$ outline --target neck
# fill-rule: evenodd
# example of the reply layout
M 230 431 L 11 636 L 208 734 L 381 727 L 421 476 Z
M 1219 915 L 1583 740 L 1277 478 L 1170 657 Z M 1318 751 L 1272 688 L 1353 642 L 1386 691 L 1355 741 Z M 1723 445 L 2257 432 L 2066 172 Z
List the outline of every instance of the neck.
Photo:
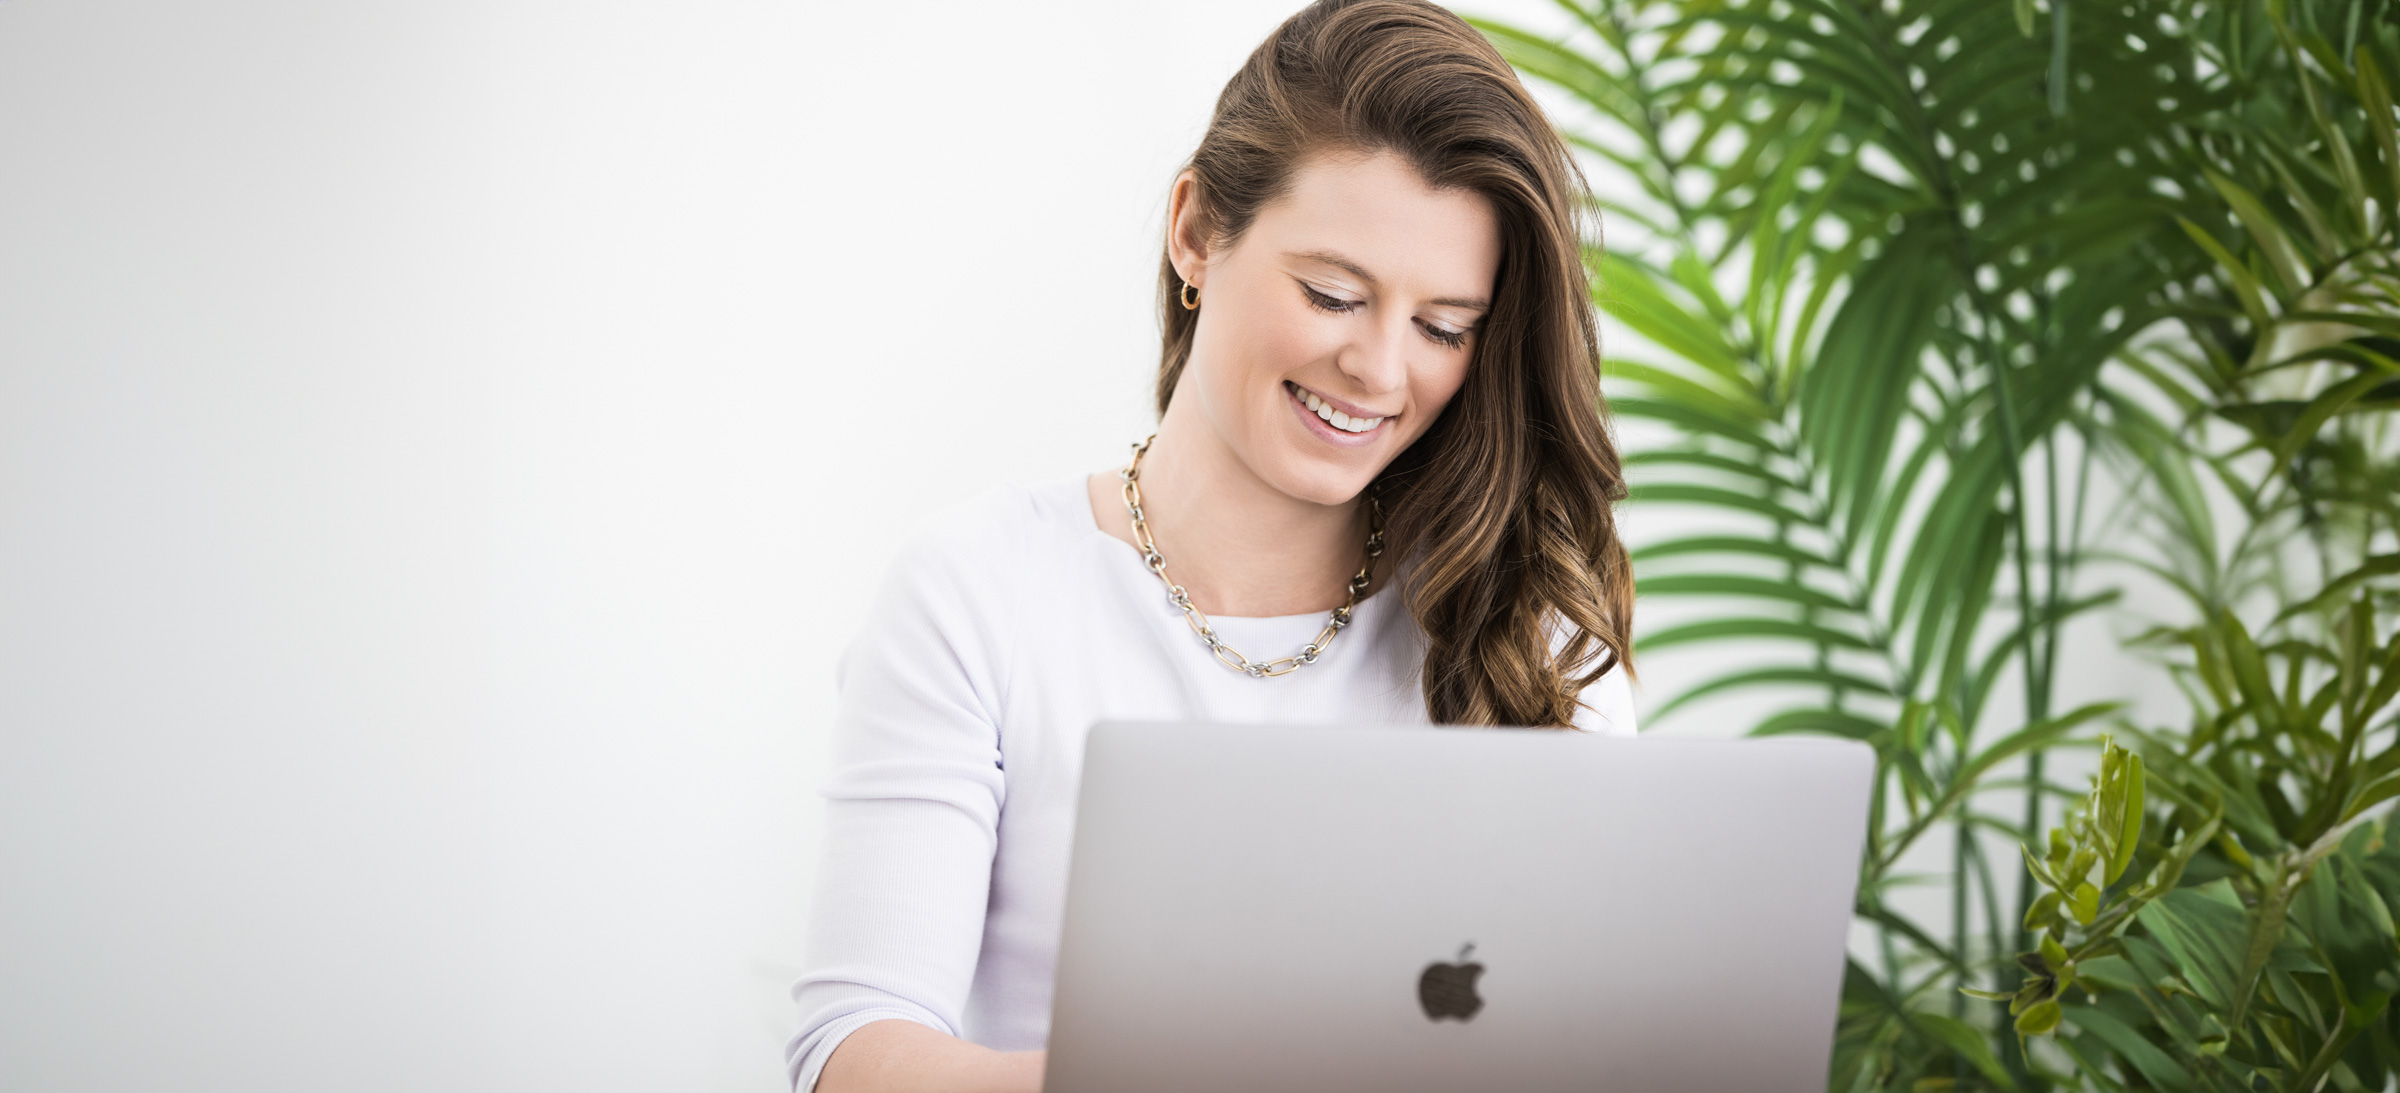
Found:
M 1347 582 L 1361 564 L 1366 533 L 1364 514 L 1358 499 L 1327 506 L 1294 498 L 1258 477 L 1205 423 L 1180 416 L 1171 408 L 1141 465 L 1140 483 L 1145 519 L 1173 580 L 1183 585 L 1203 612 L 1237 617 L 1276 616 L 1331 610 L 1345 602 Z M 1107 474 L 1104 505 L 1095 486 L 1094 510 L 1100 527 L 1130 544 L 1132 535 L 1114 474 Z

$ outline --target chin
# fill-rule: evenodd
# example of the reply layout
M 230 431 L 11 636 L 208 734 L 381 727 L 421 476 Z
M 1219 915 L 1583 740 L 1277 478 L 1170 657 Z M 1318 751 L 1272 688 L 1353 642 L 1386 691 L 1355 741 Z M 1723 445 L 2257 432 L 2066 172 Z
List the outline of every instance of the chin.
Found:
M 1381 470 L 1382 460 L 1372 460 L 1368 452 L 1355 453 L 1351 459 L 1327 458 L 1320 454 L 1312 458 L 1296 452 L 1287 451 L 1275 454 L 1273 465 L 1259 469 L 1263 478 L 1281 492 L 1296 499 L 1320 505 L 1336 505 L 1348 503 L 1359 496 Z

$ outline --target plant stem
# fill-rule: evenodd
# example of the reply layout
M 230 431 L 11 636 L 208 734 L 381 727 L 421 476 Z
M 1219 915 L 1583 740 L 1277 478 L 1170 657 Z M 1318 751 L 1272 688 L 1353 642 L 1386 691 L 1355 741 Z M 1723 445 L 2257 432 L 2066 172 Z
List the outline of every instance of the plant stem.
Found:
M 2048 76 L 2048 105 L 2053 118 L 2066 116 L 2069 72 L 2069 5 L 2063 0 L 2052 0 L 2052 54 Z
M 2000 913 L 1996 885 L 1988 857 L 1983 853 L 1979 839 L 1970 844 L 1974 852 L 1974 863 L 1982 894 L 1983 912 L 1986 918 L 1985 929 L 1990 950 L 1987 957 L 1994 962 L 1995 991 L 2007 988 L 2006 978 L 2014 965 L 2006 959 L 2008 933 Z M 1960 956 L 1962 966 L 1967 962 L 1962 942 Z
M 1967 943 L 1970 936 L 1968 919 L 1969 889 L 1971 882 L 1972 826 L 1962 821 L 1955 826 L 1951 919 L 1951 938 L 1963 971 Z M 1964 1019 L 1967 995 L 1953 991 L 1951 995 L 1952 1017 Z

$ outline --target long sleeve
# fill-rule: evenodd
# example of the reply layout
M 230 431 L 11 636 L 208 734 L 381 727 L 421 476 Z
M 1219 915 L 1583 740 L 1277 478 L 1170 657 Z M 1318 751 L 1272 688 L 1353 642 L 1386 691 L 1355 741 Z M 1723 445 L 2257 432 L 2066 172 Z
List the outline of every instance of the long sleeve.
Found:
M 877 596 L 868 624 L 845 655 L 839 673 L 833 775 L 822 792 L 828 800 L 824 847 L 807 939 L 807 971 L 791 988 L 803 1022 L 786 1051 L 795 1090 L 810 1091 L 830 1054 L 848 1034 L 873 1021 L 898 1017 L 957 1036 L 980 950 L 1000 813 L 1005 796 L 998 729 L 1001 642 L 978 630 L 957 562 L 922 545 L 897 561 Z
M 1575 727 L 1602 735 L 1633 737 L 1638 730 L 1634 697 L 1624 668 L 1619 665 L 1585 688 L 1580 697 L 1583 707 L 1576 712 Z
M 1626 667 L 1620 662 L 1578 694 L 1580 705 L 1573 715 L 1572 723 L 1575 728 L 1598 735 L 1628 737 L 1636 736 L 1638 728 L 1635 699 Z M 1550 633 L 1551 652 L 1555 656 L 1561 654 L 1569 640 L 1571 632 L 1562 624 L 1554 624 Z

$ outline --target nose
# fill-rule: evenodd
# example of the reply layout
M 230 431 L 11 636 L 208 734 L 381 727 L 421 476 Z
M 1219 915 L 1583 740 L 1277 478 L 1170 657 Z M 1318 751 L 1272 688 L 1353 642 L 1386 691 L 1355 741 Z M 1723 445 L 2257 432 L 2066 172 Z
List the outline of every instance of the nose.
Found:
M 1337 361 L 1340 370 L 1357 384 L 1362 393 L 1370 396 L 1390 394 L 1403 388 L 1407 377 L 1407 337 L 1412 333 L 1413 317 L 1401 316 L 1396 321 L 1373 324 Z

